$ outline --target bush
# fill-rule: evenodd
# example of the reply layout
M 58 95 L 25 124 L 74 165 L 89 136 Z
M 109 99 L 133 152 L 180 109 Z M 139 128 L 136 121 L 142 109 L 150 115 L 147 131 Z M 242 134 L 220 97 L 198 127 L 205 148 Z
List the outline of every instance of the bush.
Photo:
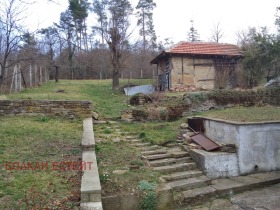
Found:
M 142 193 L 142 200 L 140 204 L 140 209 L 143 210 L 155 210 L 157 205 L 157 201 L 156 188 L 157 188 L 156 184 L 150 183 L 144 180 L 139 182 L 138 187 L 141 191 Z
M 260 103 L 266 103 L 274 105 L 279 105 L 280 103 L 280 88 L 279 87 L 275 88 L 260 89 L 256 91 L 252 90 L 241 91 L 233 90 L 216 90 L 212 91 L 207 94 L 209 99 L 214 101 L 218 104 L 224 105 L 229 104 L 237 104 L 250 105 L 248 106 L 254 105 Z
M 146 110 L 140 109 L 133 109 L 132 112 L 133 119 L 137 121 L 147 120 L 148 114 Z

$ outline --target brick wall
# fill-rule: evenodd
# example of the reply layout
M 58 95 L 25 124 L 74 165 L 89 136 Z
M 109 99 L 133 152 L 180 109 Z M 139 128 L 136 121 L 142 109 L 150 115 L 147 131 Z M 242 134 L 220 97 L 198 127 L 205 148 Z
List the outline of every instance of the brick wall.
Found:
M 56 116 L 62 116 L 71 118 L 78 117 L 91 117 L 92 107 L 92 103 L 89 101 L 59 101 L 37 100 L 0 100 L 0 116 L 7 115 L 33 115 Z

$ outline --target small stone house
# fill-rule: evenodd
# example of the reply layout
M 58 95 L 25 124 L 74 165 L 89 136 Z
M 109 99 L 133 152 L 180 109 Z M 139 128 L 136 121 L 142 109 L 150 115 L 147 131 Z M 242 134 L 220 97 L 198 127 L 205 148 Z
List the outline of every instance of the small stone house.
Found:
M 157 64 L 158 88 L 161 91 L 179 88 L 203 89 L 207 90 L 217 88 L 233 87 L 238 85 L 238 79 L 237 75 L 241 70 L 240 62 L 243 57 L 241 50 L 238 46 L 231 44 L 210 43 L 200 42 L 181 42 L 167 50 L 163 51 L 152 60 L 150 64 Z

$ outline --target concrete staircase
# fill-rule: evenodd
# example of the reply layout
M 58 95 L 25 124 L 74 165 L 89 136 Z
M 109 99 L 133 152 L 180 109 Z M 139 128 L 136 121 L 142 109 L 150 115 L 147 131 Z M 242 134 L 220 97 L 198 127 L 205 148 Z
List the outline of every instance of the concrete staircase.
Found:
M 203 174 L 197 167 L 196 163 L 194 162 L 186 151 L 182 151 L 180 147 L 176 146 L 169 147 L 153 146 L 146 143 L 141 143 L 134 141 L 132 144 L 139 148 L 141 151 L 142 156 L 146 161 L 147 165 L 151 167 L 154 170 L 159 171 L 162 175 L 160 178 L 161 182 L 165 183 L 167 187 L 171 188 L 173 192 L 179 192 L 184 193 L 184 192 L 192 189 L 196 189 L 209 186 L 211 184 L 211 180 L 205 176 Z

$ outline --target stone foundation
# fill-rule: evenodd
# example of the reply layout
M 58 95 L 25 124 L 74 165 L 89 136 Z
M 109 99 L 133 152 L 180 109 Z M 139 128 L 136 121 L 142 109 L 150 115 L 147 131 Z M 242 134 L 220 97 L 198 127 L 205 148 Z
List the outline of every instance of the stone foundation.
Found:
M 92 103 L 89 101 L 60 101 L 38 100 L 0 100 L 0 116 L 9 115 L 13 116 L 14 115 L 31 115 L 37 116 L 35 115 L 50 116 L 60 116 L 72 118 L 77 117 L 85 118 L 86 117 L 91 117 L 92 113 Z

